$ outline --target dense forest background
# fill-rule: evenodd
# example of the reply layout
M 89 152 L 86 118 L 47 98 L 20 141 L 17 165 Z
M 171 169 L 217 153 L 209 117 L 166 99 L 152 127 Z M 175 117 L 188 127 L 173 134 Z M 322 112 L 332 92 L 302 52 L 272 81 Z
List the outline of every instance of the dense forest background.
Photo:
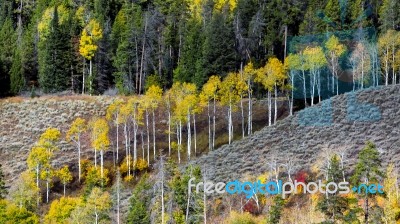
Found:
M 285 35 L 292 36 L 327 33 L 326 32 L 376 27 L 380 34 L 390 29 L 399 29 L 400 20 L 398 16 L 400 9 L 399 2 L 395 0 L 358 0 L 354 1 L 340 0 L 309 1 L 287 0 L 202 0 L 66 0 L 5 0 L 0 2 L 0 92 L 2 96 L 19 94 L 24 91 L 31 91 L 38 88 L 45 93 L 69 90 L 79 93 L 101 94 L 107 90 L 117 88 L 120 94 L 143 93 L 145 88 L 157 83 L 168 89 L 174 81 L 195 83 L 199 89 L 212 75 L 226 76 L 228 72 L 239 71 L 250 61 L 258 68 L 272 56 L 283 59 L 285 55 Z

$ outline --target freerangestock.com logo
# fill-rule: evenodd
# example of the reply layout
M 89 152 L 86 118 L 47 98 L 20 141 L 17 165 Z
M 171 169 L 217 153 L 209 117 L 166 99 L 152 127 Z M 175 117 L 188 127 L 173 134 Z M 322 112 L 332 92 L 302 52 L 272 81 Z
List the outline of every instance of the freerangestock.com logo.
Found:
M 232 195 L 235 194 L 245 194 L 248 199 L 252 197 L 254 194 L 273 195 L 281 194 L 284 199 L 287 194 L 314 194 L 319 193 L 323 194 L 327 193 L 332 194 L 349 194 L 351 191 L 358 194 L 380 194 L 384 193 L 382 184 L 361 184 L 357 186 L 350 187 L 349 182 L 342 182 L 336 183 L 334 182 L 324 183 L 320 180 L 317 182 L 310 182 L 306 183 L 297 181 L 291 182 L 283 182 L 282 180 L 263 183 L 259 180 L 255 182 L 242 182 L 238 180 L 231 181 L 227 183 L 223 182 L 219 182 L 215 183 L 210 181 L 195 183 L 196 178 L 191 178 L 188 183 L 189 194 L 195 188 L 196 193 L 203 192 L 206 194 L 222 194 L 227 193 Z

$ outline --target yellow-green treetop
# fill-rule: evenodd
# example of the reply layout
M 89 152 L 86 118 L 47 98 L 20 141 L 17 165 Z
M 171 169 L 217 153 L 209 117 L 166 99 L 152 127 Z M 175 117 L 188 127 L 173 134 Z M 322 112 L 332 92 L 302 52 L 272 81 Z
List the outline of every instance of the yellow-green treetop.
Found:
M 327 59 L 326 61 L 325 55 L 323 51 L 322 47 L 316 46 L 318 47 L 308 47 L 303 51 L 303 55 L 304 55 L 307 67 L 306 68 L 310 70 L 315 70 L 319 69 L 323 67 L 327 64 Z
M 109 131 L 109 127 L 106 120 L 103 118 L 97 118 L 91 123 L 92 133 L 91 137 L 92 143 L 92 147 L 96 150 L 103 150 L 107 149 L 110 144 L 109 138 L 108 135 Z
M 301 68 L 302 62 L 300 56 L 301 55 L 295 54 L 290 53 L 285 59 L 285 61 L 284 63 L 286 68 L 290 70 L 300 70 Z
M 50 208 L 44 219 L 44 223 L 47 224 L 51 224 L 55 223 L 60 224 L 68 224 L 68 218 L 70 217 L 71 213 L 75 208 L 83 203 L 81 199 L 80 198 L 66 197 L 61 197 L 60 199 L 56 199 L 51 203 Z
M 270 58 L 264 67 L 261 68 L 257 70 L 257 74 L 255 80 L 256 82 L 261 83 L 264 87 L 266 89 L 270 91 L 272 91 L 275 85 L 276 84 L 281 85 L 287 77 L 285 65 L 278 59 L 276 58 Z
M 236 86 L 238 82 L 238 77 L 236 73 L 235 73 L 230 72 L 224 79 L 221 83 L 219 93 L 219 97 L 222 105 L 230 105 L 235 107 L 236 103 L 240 101 L 240 96 L 237 91 Z
M 121 123 L 118 119 L 117 121 L 117 117 L 119 117 L 119 115 L 121 108 L 124 103 L 124 100 L 119 98 L 118 98 L 112 102 L 107 108 L 106 113 L 106 119 L 109 120 L 116 119 L 113 121 L 117 124 Z
M 37 144 L 39 146 L 45 147 L 49 153 L 53 151 L 58 150 L 58 147 L 55 145 L 56 143 L 60 138 L 61 134 L 59 130 L 55 128 L 49 128 L 45 130 L 45 132 L 41 135 Z
M 60 169 L 58 170 L 56 176 L 57 174 L 57 176 L 64 185 L 68 184 L 71 180 L 72 182 L 73 177 L 67 165 L 64 166 Z
M 82 33 L 80 40 L 80 46 L 79 50 L 80 54 L 88 60 L 92 60 L 93 57 L 98 48 L 97 43 L 103 36 L 102 32 L 103 32 L 99 22 L 95 21 L 97 20 L 92 19 L 86 26 L 83 30 Z
M 38 31 L 41 42 L 42 41 L 46 39 L 50 32 L 50 25 L 52 20 L 54 16 L 54 6 L 47 8 L 44 12 L 38 24 Z M 58 21 L 59 25 L 61 25 L 68 21 L 70 14 L 68 9 L 62 5 L 57 6 L 57 11 L 59 19 Z
M 341 56 L 345 53 L 346 49 L 345 45 L 341 44 L 338 38 L 334 35 L 332 35 L 325 44 L 326 49 L 328 50 L 329 56 L 330 58 L 335 57 L 337 58 Z
M 28 170 L 21 173 L 19 179 L 16 181 L 15 186 L 15 190 L 11 192 L 11 197 L 13 202 L 20 208 L 24 208 L 31 209 L 37 205 L 37 204 L 39 189 L 34 181 L 34 175 L 36 175 Z
M 221 11 L 226 7 L 228 7 L 229 11 L 232 12 L 233 12 L 237 5 L 237 0 L 216 0 L 215 3 L 214 8 L 217 10 Z
M 67 133 L 67 140 L 70 140 L 77 141 L 79 136 L 84 132 L 87 130 L 87 125 L 85 120 L 79 117 L 75 119 L 71 125 L 71 126 Z
M 162 98 L 163 91 L 159 86 L 153 85 L 147 89 L 145 96 L 145 100 L 149 101 L 149 104 L 152 109 L 156 109 Z
M 41 166 L 45 164 L 49 163 L 49 158 L 52 156 L 47 153 L 49 153 L 45 147 L 39 146 L 34 146 L 29 154 L 27 159 L 27 163 L 29 168 L 32 169 L 36 168 L 37 166 Z
M 91 165 L 86 169 L 85 184 L 87 184 L 89 186 L 106 186 L 109 182 L 110 180 L 108 176 L 109 176 L 109 172 L 108 169 L 104 169 L 103 179 L 101 176 L 101 169 L 92 165 Z
M 200 95 L 201 104 L 203 105 L 207 105 L 209 101 L 210 101 L 217 98 L 218 91 L 219 87 L 220 89 L 221 81 L 219 76 L 211 76 L 208 80 L 203 86 Z

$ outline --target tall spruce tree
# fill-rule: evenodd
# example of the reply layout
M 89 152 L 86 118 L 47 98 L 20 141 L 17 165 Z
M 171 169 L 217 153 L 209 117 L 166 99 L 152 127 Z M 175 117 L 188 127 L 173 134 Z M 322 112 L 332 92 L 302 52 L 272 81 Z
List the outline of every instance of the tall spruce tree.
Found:
M 53 92 L 67 90 L 70 78 L 71 59 L 70 54 L 71 44 L 68 30 L 66 25 L 60 25 L 57 8 L 56 6 L 54 9 L 54 14 L 50 24 L 50 29 L 48 37 L 43 41 L 42 46 L 42 56 L 40 61 L 39 80 L 40 86 L 44 92 Z
M 321 211 L 325 215 L 326 219 L 324 223 L 333 223 L 344 222 L 349 223 L 347 222 L 357 221 L 353 219 L 359 211 L 359 209 L 352 209 L 351 205 L 357 202 L 357 200 L 353 198 L 346 197 L 339 195 L 338 191 L 334 193 L 328 193 L 321 198 L 317 205 L 317 209 Z M 328 175 L 327 184 L 331 182 L 338 183 L 343 180 L 343 168 L 341 168 L 340 162 L 338 156 L 334 155 L 330 161 L 330 165 L 328 168 Z
M 0 163 L 0 199 L 4 199 L 5 198 L 7 194 L 7 190 L 5 186 L 5 177 L 2 169 L 2 165 Z
M 384 172 L 381 169 L 381 160 L 379 156 L 379 153 L 374 143 L 368 141 L 363 149 L 359 152 L 358 159 L 353 176 L 352 175 L 351 181 L 354 186 L 358 186 L 360 184 L 365 184 L 370 185 L 368 184 L 376 183 L 384 176 Z M 360 196 L 364 198 L 364 220 L 367 224 L 369 219 L 370 214 L 371 204 L 370 200 L 374 199 L 375 195 L 366 193 L 367 192 L 361 192 Z

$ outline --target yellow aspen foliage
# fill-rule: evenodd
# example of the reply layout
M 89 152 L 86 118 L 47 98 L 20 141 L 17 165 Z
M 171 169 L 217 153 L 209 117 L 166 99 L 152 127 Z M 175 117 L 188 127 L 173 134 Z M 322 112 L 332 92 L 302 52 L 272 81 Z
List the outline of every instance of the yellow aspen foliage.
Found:
M 194 18 L 199 19 L 201 18 L 201 14 L 203 9 L 204 0 L 188 0 L 187 2 L 190 12 L 191 12 L 190 15 L 192 15 Z
M 320 47 L 308 47 L 303 51 L 303 55 L 304 55 L 307 67 L 307 69 L 312 70 L 316 70 L 321 68 L 327 64 L 327 59 L 326 61 L 325 55 L 322 48 Z
M 153 85 L 149 87 L 149 88 L 146 92 L 145 96 L 145 100 L 149 101 L 149 104 L 152 109 L 156 109 L 158 106 L 158 105 L 162 98 L 163 91 L 159 86 Z
M 40 189 L 37 187 L 35 182 L 34 181 L 34 176 L 35 174 L 29 171 L 24 171 L 19 177 L 17 181 L 15 182 L 13 187 L 10 193 L 11 195 L 12 200 L 21 210 L 21 208 L 25 208 L 29 210 L 36 208 L 37 202 L 41 198 L 39 197 L 38 199 Z
M 85 120 L 79 117 L 75 119 L 71 125 L 70 129 L 68 130 L 66 139 L 69 141 L 71 140 L 76 141 L 78 141 L 79 136 L 84 132 L 87 130 L 87 125 Z
M 237 6 L 237 0 L 216 0 L 215 3 L 214 8 L 217 10 L 221 11 L 225 9 L 225 7 L 228 7 L 229 11 L 231 12 L 235 11 L 234 10 Z
M 108 148 L 110 144 L 110 143 L 108 135 L 109 131 L 109 127 L 107 122 L 104 118 L 99 118 L 92 121 L 91 125 L 92 129 L 92 139 L 91 137 L 92 143 L 92 147 L 96 150 L 104 150 Z
M 55 223 L 60 224 L 67 224 L 69 223 L 68 219 L 75 208 L 83 203 L 81 199 L 80 198 L 66 197 L 61 197 L 60 199 L 56 199 L 51 203 L 50 208 L 48 212 L 45 216 L 44 219 L 44 223 L 47 224 L 51 224 Z
M 229 73 L 224 79 L 221 83 L 221 86 L 219 92 L 219 97 L 222 105 L 229 105 L 233 107 L 234 110 L 237 106 L 236 103 L 240 101 L 240 96 L 237 89 L 238 77 L 236 73 Z
M 66 165 L 64 166 L 60 169 L 58 170 L 56 174 L 57 176 L 60 180 L 63 185 L 65 185 L 71 182 L 73 178 L 73 177 L 70 171 L 68 166 Z
M 42 41 L 46 39 L 50 32 L 50 25 L 52 20 L 54 16 L 54 6 L 47 8 L 42 15 L 42 16 L 38 24 L 38 31 L 41 42 Z M 58 21 L 59 25 L 61 25 L 68 21 L 70 13 L 66 7 L 62 5 L 58 5 L 60 6 L 57 6 L 57 11 L 59 19 Z
M 103 32 L 101 28 L 99 23 L 96 20 L 92 19 L 83 30 L 82 33 L 80 40 L 80 46 L 79 50 L 80 54 L 88 60 L 92 60 L 93 57 L 98 48 L 97 43 L 103 36 L 102 32 Z
M 49 159 L 51 156 L 52 155 L 48 155 L 48 153 L 47 149 L 41 146 L 34 146 L 28 156 L 27 160 L 28 168 L 30 169 L 34 169 L 38 166 L 42 166 L 49 163 Z
M 292 70 L 299 70 L 301 67 L 302 62 L 300 56 L 301 55 L 295 54 L 290 53 L 285 59 L 284 64 L 287 69 Z
M 38 146 L 39 145 L 46 147 L 51 147 L 53 150 L 55 146 L 54 145 L 60 138 L 61 134 L 59 130 L 55 128 L 49 128 L 45 130 L 45 131 L 40 137 L 38 142 Z
M 124 100 L 120 99 L 116 99 L 109 105 L 106 111 L 106 118 L 107 120 L 111 120 L 114 119 L 116 124 L 120 124 L 121 123 L 118 118 L 122 105 L 124 104 Z
M 203 85 L 202 90 L 200 94 L 200 99 L 201 105 L 205 106 L 206 104 L 207 106 L 208 102 L 215 99 L 216 101 L 218 94 L 217 96 L 221 83 L 221 81 L 219 76 L 211 76 L 207 82 Z
M 383 184 L 385 193 L 385 197 L 378 197 L 382 200 L 378 200 L 379 206 L 381 206 L 383 209 L 384 214 L 383 219 L 386 223 L 394 223 L 396 220 L 396 216 L 397 218 L 400 213 L 400 198 L 398 193 L 399 189 L 398 184 L 398 176 L 397 172 L 396 172 L 393 164 L 389 164 L 387 168 L 385 178 Z
M 344 54 L 346 50 L 346 49 L 345 45 L 341 44 L 338 38 L 334 35 L 332 35 L 325 44 L 326 49 L 328 50 L 329 56 L 329 57 L 333 58 L 337 58 Z
M 109 182 L 110 180 L 108 176 L 109 176 L 109 172 L 108 169 L 104 169 L 103 179 L 101 176 L 101 169 L 98 167 L 93 166 L 89 166 L 86 171 L 85 179 L 85 183 L 89 186 L 106 186 Z
M 127 175 L 128 171 L 132 171 L 134 166 L 134 164 L 132 156 L 129 155 L 125 157 L 121 164 L 119 168 L 120 173 L 124 176 L 125 175 Z M 128 165 L 129 163 L 130 164 L 129 166 L 131 167 L 128 167 Z M 129 168 L 131 169 L 128 169 Z
M 139 171 L 139 172 L 144 170 L 148 168 L 148 166 L 147 161 L 141 158 L 139 159 L 138 159 L 136 163 L 134 169 L 135 167 L 135 170 Z

